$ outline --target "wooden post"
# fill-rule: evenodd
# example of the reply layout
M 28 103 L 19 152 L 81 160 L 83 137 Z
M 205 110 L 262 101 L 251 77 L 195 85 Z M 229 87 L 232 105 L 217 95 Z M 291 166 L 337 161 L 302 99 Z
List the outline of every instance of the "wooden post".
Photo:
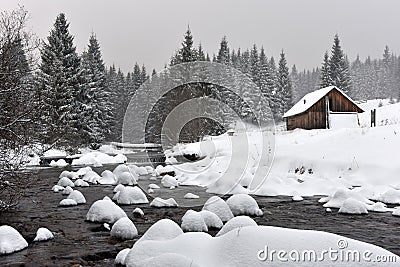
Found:
M 329 103 L 329 97 L 327 96 L 325 96 L 325 100 L 326 112 L 326 129 L 329 129 L 330 128 L 329 121 L 330 110 Z
M 371 110 L 371 127 L 376 127 L 376 109 L 372 109 L 374 110 Z

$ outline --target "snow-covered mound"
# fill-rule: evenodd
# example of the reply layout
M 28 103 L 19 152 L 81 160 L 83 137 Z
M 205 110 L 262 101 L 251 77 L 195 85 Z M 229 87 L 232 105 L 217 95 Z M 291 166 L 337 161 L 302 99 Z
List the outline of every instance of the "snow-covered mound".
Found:
M 111 229 L 110 235 L 114 237 L 118 238 L 122 240 L 128 240 L 132 239 L 139 234 L 133 222 L 127 217 L 123 217 L 114 223 L 114 224 Z
M 73 182 L 68 178 L 67 177 L 63 177 L 61 178 L 60 178 L 57 184 L 59 186 L 66 187 L 68 186 L 73 187 L 75 186 Z
M 143 217 L 144 215 L 144 214 L 143 210 L 139 208 L 135 208 L 132 212 L 134 215 L 138 215 L 139 217 Z
M 199 197 L 199 196 L 192 193 L 189 193 L 185 194 L 184 198 L 189 199 L 198 199 Z
M 123 188 L 118 192 L 117 191 L 118 196 L 116 196 L 116 200 L 118 204 L 130 205 L 131 204 L 140 204 L 147 203 L 149 202 L 145 194 L 139 187 L 135 186 L 136 187 L 127 186 Z
M 323 205 L 326 208 L 340 208 L 347 199 L 351 198 L 357 200 L 366 204 L 373 204 L 373 202 L 364 197 L 355 191 L 349 190 L 338 189 L 332 196 L 328 197 L 328 202 Z
M 393 211 L 393 209 L 387 208 L 387 205 L 381 202 L 376 202 L 378 203 L 375 203 L 371 205 L 367 205 L 367 207 L 368 211 L 381 212 L 386 212 Z
M 140 176 L 148 175 L 149 173 L 147 168 L 143 166 L 140 166 L 142 167 L 138 167 L 136 170 L 136 173 Z
M 162 176 L 169 173 L 173 173 L 175 172 L 175 168 L 173 166 L 169 165 L 166 166 L 158 165 L 155 170 L 155 174 L 158 176 Z
M 97 184 L 101 177 L 95 172 L 95 171 L 91 170 L 87 172 L 86 172 L 84 176 L 81 178 L 85 181 L 93 184 Z
M 81 192 L 77 190 L 73 190 L 73 192 L 72 192 L 68 195 L 67 199 L 71 199 L 75 201 L 78 204 L 85 204 L 86 202 L 86 200 L 84 196 Z
M 207 210 L 203 210 L 199 212 L 198 212 L 202 217 L 208 229 L 209 228 L 213 228 L 220 229 L 223 225 L 223 223 L 221 219 L 214 213 Z
M 98 180 L 99 184 L 106 185 L 115 185 L 117 183 L 115 175 L 110 171 L 108 170 L 106 170 L 102 172 L 101 176 L 102 177 Z
M 182 229 L 173 221 L 169 219 L 161 219 L 151 226 L 136 243 L 141 242 L 153 240 L 154 241 L 163 241 L 171 239 L 173 239 L 183 233 Z
M 71 199 L 64 199 L 60 201 L 59 206 L 75 206 L 79 204 L 75 201 L 76 200 Z
M 146 259 L 136 263 L 134 263 L 131 261 L 126 261 L 127 266 L 133 266 L 154 267 L 163 267 L 165 266 L 184 267 L 188 266 L 193 267 L 199 267 L 201 266 L 195 263 L 189 258 L 180 254 L 176 253 L 165 253 L 158 256 Z
M 182 220 L 181 227 L 183 231 L 188 232 L 207 232 L 208 228 L 202 216 L 197 212 L 193 210 L 189 210 L 183 215 Z
M 104 164 L 114 164 L 123 163 L 127 161 L 127 160 L 126 156 L 119 154 L 115 156 L 110 156 L 104 153 L 100 152 L 88 152 L 90 153 L 83 154 L 79 159 L 75 159 L 73 160 L 72 165 L 86 165 L 101 166 Z
M 397 209 L 396 207 L 392 213 L 393 216 L 397 216 L 400 217 L 400 209 L 398 206 Z
M 173 187 L 177 187 L 179 184 L 177 180 L 173 177 L 169 175 L 164 175 L 162 179 L 161 178 L 161 183 L 163 186 L 164 187 L 169 188 L 173 186 Z
M 36 236 L 33 241 L 46 241 L 54 238 L 54 236 L 52 232 L 46 228 L 39 228 L 37 231 Z
M 148 187 L 150 189 L 160 189 L 160 186 L 157 185 L 152 183 L 153 184 L 149 184 Z
M 382 202 L 390 204 L 400 204 L 400 190 L 390 189 L 380 196 L 378 199 Z
M 49 165 L 52 167 L 64 167 L 68 165 L 68 164 L 64 159 L 60 159 L 56 161 L 52 160 Z
M 164 207 L 178 207 L 178 205 L 175 199 L 171 198 L 167 199 L 163 199 L 159 197 L 156 197 L 150 204 L 150 206 L 159 208 Z
M 117 184 L 132 185 L 137 185 L 138 176 L 137 175 L 130 167 L 124 164 L 120 164 L 114 169 L 113 173 L 115 177 L 116 181 Z
M 225 234 L 235 229 L 240 228 L 247 226 L 257 226 L 257 223 L 251 218 L 247 216 L 237 216 L 228 221 L 216 235 L 217 237 Z
M 0 255 L 5 254 L 9 254 L 23 249 L 27 247 L 29 245 L 26 241 L 18 231 L 12 227 L 7 225 L 4 225 L 0 226 Z
M 117 255 L 114 262 L 116 264 L 125 265 L 125 259 L 130 250 L 130 248 L 126 248 L 122 250 L 117 254 Z
M 75 172 L 64 170 L 59 176 L 59 178 L 66 177 L 72 180 L 77 180 L 75 179 L 79 178 L 78 174 Z
M 85 181 L 81 179 L 77 179 L 74 183 L 75 186 L 78 187 L 89 187 L 89 184 Z
M 55 192 L 63 191 L 65 188 L 62 186 L 58 185 L 54 185 L 52 188 L 52 191 Z
M 74 189 L 72 187 L 68 186 L 67 187 L 66 186 L 62 192 L 62 195 L 68 195 L 74 191 Z
M 125 186 L 121 184 L 119 184 L 116 186 L 115 187 L 113 190 L 114 193 L 116 193 L 122 190 Z
M 357 200 L 352 198 L 347 198 L 341 206 L 339 210 L 339 213 L 352 214 L 367 214 L 368 212 L 366 204 Z
M 236 194 L 238 195 L 233 195 L 229 198 L 228 198 L 226 202 L 231 210 L 234 216 L 243 215 L 258 216 L 262 216 L 263 214 L 262 210 L 259 207 L 257 203 L 254 198 L 248 195 L 244 194 Z
M 87 167 L 83 167 L 76 171 L 76 174 L 79 176 L 77 177 L 82 177 L 87 173 L 93 170 L 92 169 L 90 166 L 85 166 Z
M 211 196 L 206 202 L 203 207 L 203 210 L 207 210 L 212 212 L 216 214 L 223 222 L 225 222 L 233 218 L 233 214 L 226 202 L 224 200 L 217 196 Z
M 352 261 L 353 263 L 346 261 L 335 261 L 333 265 L 342 267 L 349 266 L 384 266 L 380 263 L 374 262 L 377 255 L 385 257 L 393 257 L 395 263 L 385 262 L 384 267 L 397 266 L 400 258 L 394 254 L 380 247 L 338 235 L 319 231 L 289 229 L 267 226 L 246 226 L 237 231 L 231 231 L 219 237 L 213 237 L 206 233 L 187 233 L 181 234 L 172 239 L 155 241 L 151 240 L 136 242 L 125 258 L 125 262 L 128 267 L 141 266 L 140 262 L 155 262 L 154 259 L 158 259 L 167 253 L 176 253 L 188 258 L 188 262 L 178 266 L 191 266 L 195 265 L 211 267 L 230 266 L 252 266 L 256 267 L 269 266 L 311 266 L 328 267 L 332 266 L 332 260 L 325 252 L 331 248 L 344 258 L 354 251 L 360 252 L 360 261 Z M 306 260 L 302 261 L 301 256 L 304 251 L 313 251 L 319 260 L 311 264 Z M 271 250 L 281 250 L 287 253 L 283 255 L 271 254 Z M 363 253 L 368 250 L 368 255 L 363 258 Z M 289 255 L 292 250 L 300 253 L 293 253 Z M 175 266 L 173 261 L 170 266 Z
M 90 208 L 86 216 L 86 220 L 94 222 L 103 222 L 112 223 L 116 222 L 119 218 L 127 217 L 126 213 L 117 205 L 108 198 L 109 199 L 104 199 L 95 201 Z

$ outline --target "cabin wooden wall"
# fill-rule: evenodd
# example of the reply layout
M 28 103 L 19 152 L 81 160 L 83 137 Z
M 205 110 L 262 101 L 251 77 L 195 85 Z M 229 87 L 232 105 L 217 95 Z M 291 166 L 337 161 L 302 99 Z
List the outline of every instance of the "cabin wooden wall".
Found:
M 287 130 L 292 130 L 297 128 L 308 129 L 322 129 L 327 128 L 326 121 L 326 108 L 325 97 L 323 97 L 305 112 L 291 117 L 286 118 Z M 358 106 L 353 103 L 337 90 L 333 88 L 327 95 L 329 99 L 330 103 L 330 111 L 337 112 L 363 112 Z

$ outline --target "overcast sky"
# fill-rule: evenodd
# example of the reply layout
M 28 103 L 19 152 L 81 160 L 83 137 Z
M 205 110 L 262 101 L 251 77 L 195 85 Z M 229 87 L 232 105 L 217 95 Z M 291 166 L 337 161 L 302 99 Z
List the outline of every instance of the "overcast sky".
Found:
M 211 55 L 217 52 L 221 38 L 226 35 L 231 49 L 248 48 L 254 43 L 265 48 L 268 55 L 277 58 L 281 49 L 284 49 L 289 65 L 296 64 L 298 69 L 320 67 L 324 52 L 331 49 L 334 34 L 338 33 L 344 50 L 352 61 L 358 53 L 362 59 L 369 55 L 375 58 L 380 57 L 386 43 L 395 54 L 400 54 L 400 0 L 337 0 L 333 1 L 323 0 L 245 0 L 241 1 L 223 0 L 145 0 L 139 1 L 115 0 L 1 0 L 1 10 L 11 10 L 22 4 L 31 14 L 30 28 L 41 38 L 46 38 L 58 13 L 65 12 L 70 24 L 70 31 L 75 37 L 75 43 L 79 52 L 83 50 L 92 31 L 96 33 L 101 45 L 104 60 L 108 65 L 114 63 L 124 71 L 131 70 L 136 61 L 140 64 L 145 64 L 149 71 L 153 68 L 161 70 L 174 51 L 179 48 L 184 33 L 190 23 L 196 46 L 200 41 L 205 49 Z

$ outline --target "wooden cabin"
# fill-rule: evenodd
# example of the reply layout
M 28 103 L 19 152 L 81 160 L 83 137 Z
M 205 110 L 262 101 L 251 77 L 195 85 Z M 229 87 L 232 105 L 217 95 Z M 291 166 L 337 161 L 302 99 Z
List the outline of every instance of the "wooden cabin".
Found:
M 334 117 L 336 122 L 338 119 L 354 115 L 358 122 L 357 114 L 364 112 L 351 98 L 335 86 L 331 86 L 317 90 L 306 95 L 288 111 L 284 115 L 283 117 L 286 121 L 287 130 L 292 130 L 297 128 L 308 129 L 322 129 L 331 128 Z

